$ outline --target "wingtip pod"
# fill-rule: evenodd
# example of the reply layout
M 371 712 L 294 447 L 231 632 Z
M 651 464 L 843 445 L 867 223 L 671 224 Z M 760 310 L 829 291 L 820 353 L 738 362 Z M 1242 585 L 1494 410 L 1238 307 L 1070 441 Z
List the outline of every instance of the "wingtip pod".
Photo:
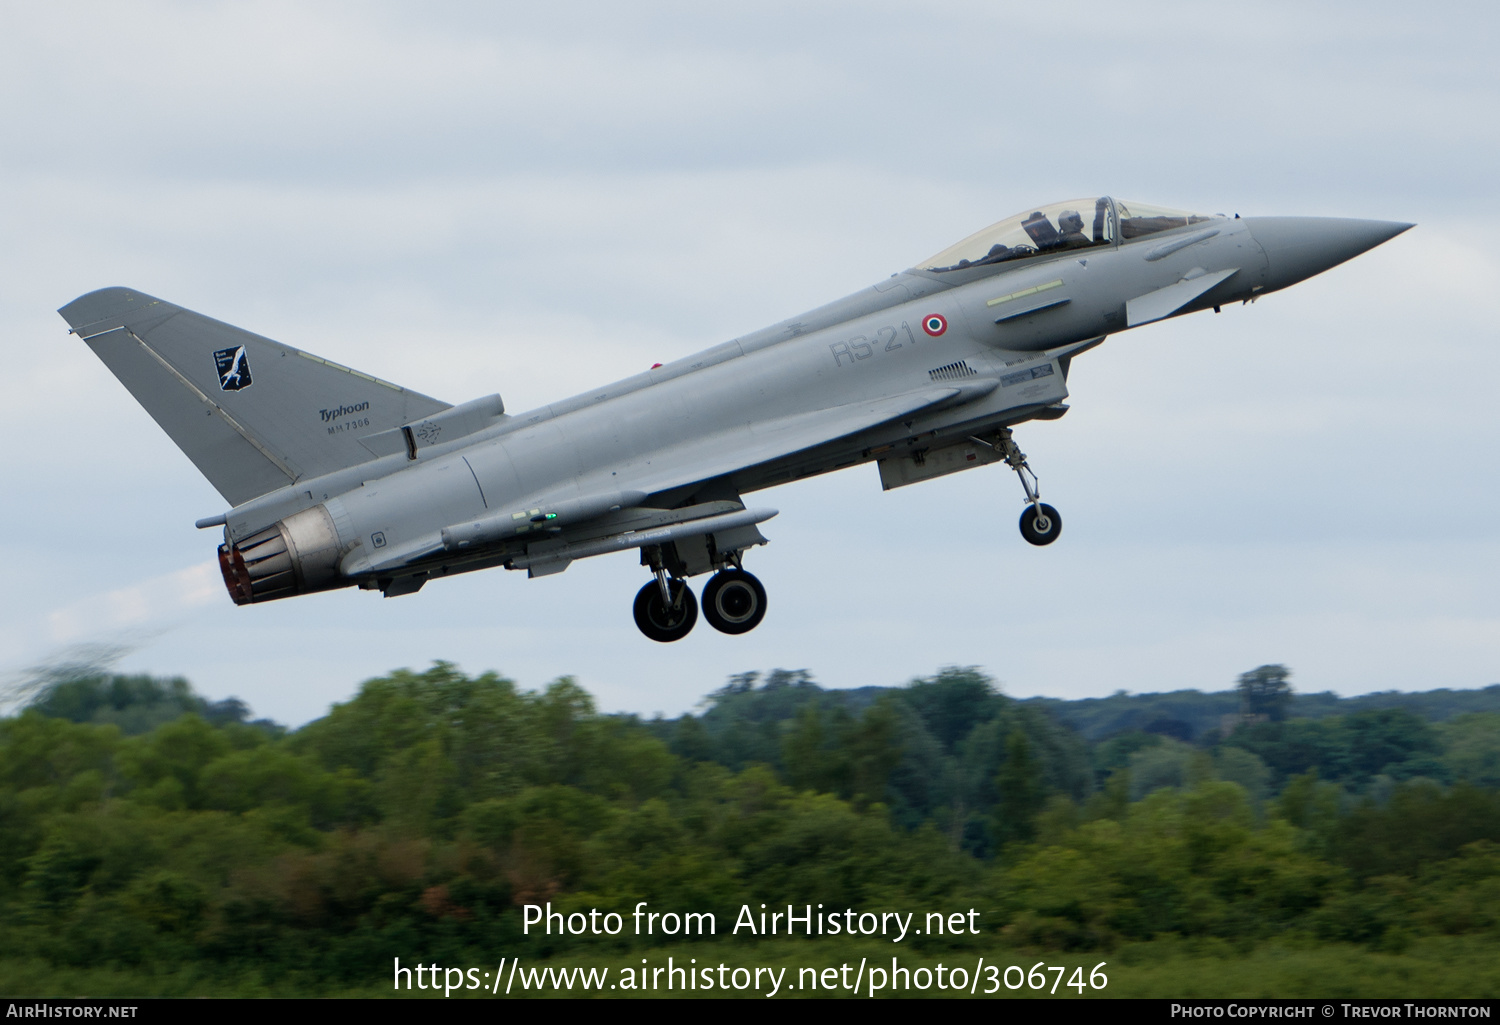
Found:
M 129 323 L 150 308 L 164 306 L 176 309 L 163 301 L 138 290 L 120 286 L 111 286 L 87 293 L 60 307 L 58 312 L 69 325 L 71 332 L 85 338 Z

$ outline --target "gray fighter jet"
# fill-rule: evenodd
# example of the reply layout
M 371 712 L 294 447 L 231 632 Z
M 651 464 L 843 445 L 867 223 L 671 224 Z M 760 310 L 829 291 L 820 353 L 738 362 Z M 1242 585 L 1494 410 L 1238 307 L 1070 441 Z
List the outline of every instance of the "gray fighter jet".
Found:
M 1409 224 L 1371 220 L 1203 215 L 1098 197 L 1038 207 L 992 225 L 877 285 L 784 322 L 570 399 L 512 416 L 496 394 L 452 405 L 126 288 L 106 288 L 75 299 L 59 312 L 231 505 L 197 527 L 225 527 L 218 558 L 232 600 L 247 604 L 347 586 L 411 595 L 433 578 L 500 565 L 540 577 L 564 571 L 573 560 L 634 548 L 653 576 L 634 598 L 635 622 L 654 641 L 675 641 L 692 630 L 699 607 L 686 578 L 712 572 L 703 589 L 702 610 L 712 627 L 732 635 L 754 629 L 767 610 L 765 589 L 741 564 L 745 551 L 767 542 L 757 527 L 777 511 L 745 504 L 742 495 L 781 483 L 872 462 L 885 490 L 996 462 L 1016 470 L 1026 497 L 1020 532 L 1031 545 L 1049 545 L 1062 528 L 1011 432 L 1018 423 L 1064 416 L 1070 361 L 1118 331 L 1231 302 L 1248 302 L 1333 267 L 1403 232 Z

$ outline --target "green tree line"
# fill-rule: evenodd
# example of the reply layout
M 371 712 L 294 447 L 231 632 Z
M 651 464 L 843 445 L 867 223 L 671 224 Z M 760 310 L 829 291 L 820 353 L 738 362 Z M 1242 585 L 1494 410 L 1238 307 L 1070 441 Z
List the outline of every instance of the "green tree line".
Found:
M 567 678 L 532 693 L 493 673 L 472 677 L 442 663 L 365 682 L 355 698 L 296 731 L 248 721 L 244 706 L 202 702 L 183 682 L 97 675 L 56 682 L 0 729 L 0 958 L 65 967 L 195 965 L 207 978 L 255 976 L 304 993 L 381 977 L 395 951 L 453 964 L 489 963 L 496 952 L 540 958 L 591 947 L 615 952 L 656 939 L 522 935 L 520 904 L 626 911 L 642 900 L 657 908 L 716 912 L 727 925 L 742 902 L 914 910 L 972 906 L 984 912 L 983 937 L 917 937 L 916 950 L 991 943 L 1058 951 L 1103 951 L 1182 938 L 1247 947 L 1272 940 L 1398 951 L 1429 936 L 1490 945 L 1500 938 L 1500 714 L 1469 711 L 1435 723 L 1405 708 L 1375 707 L 1314 719 L 1244 714 L 1234 730 L 1197 739 L 1133 730 L 1091 741 L 1043 704 L 1010 700 L 977 670 L 951 668 L 902 688 L 822 691 L 804 671 L 741 675 L 705 700 L 702 714 L 650 721 L 598 714 L 589 695 Z

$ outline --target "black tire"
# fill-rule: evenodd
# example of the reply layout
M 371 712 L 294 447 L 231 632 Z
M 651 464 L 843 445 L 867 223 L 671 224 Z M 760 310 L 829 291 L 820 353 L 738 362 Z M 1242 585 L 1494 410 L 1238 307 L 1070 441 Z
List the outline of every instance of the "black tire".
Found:
M 767 602 L 765 589 L 756 577 L 742 570 L 726 569 L 714 575 L 704 587 L 702 602 L 704 616 L 712 627 L 727 634 L 742 634 L 755 628 L 764 618 Z
M 1020 530 L 1024 539 L 1032 545 L 1043 546 L 1050 544 L 1059 536 L 1062 525 L 1060 515 L 1054 507 L 1041 502 L 1038 506 L 1028 505 L 1020 518 Z
M 669 609 L 663 603 L 659 583 L 654 579 L 640 589 L 634 601 L 633 612 L 636 624 L 643 634 L 650 639 L 664 643 L 679 640 L 691 631 L 698 618 L 698 602 L 685 580 L 672 580 L 669 585 L 676 600 L 675 608 Z

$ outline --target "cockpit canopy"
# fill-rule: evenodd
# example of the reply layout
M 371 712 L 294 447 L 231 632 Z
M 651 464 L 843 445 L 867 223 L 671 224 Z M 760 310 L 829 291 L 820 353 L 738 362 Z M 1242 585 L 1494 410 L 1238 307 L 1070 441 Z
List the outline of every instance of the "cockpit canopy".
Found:
M 1040 255 L 1108 245 L 1212 219 L 1206 215 L 1097 197 L 1051 204 L 999 221 L 918 264 L 919 269 L 942 272 L 1012 261 Z

